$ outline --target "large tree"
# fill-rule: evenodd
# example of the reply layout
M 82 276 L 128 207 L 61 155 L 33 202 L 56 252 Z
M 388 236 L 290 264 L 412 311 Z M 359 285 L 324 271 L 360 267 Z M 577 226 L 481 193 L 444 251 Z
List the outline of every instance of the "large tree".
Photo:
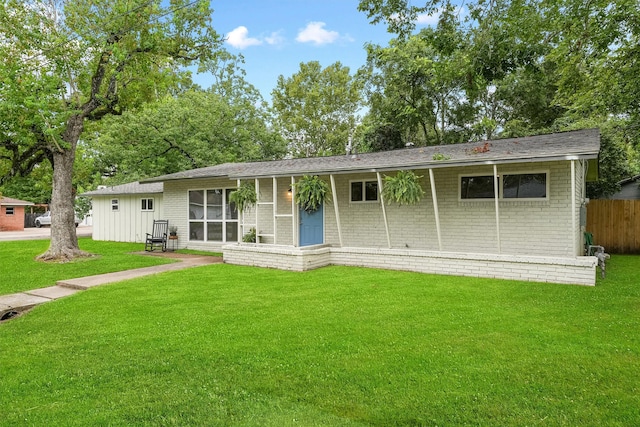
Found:
M 102 124 L 98 132 L 92 135 L 91 146 L 96 153 L 97 166 L 104 176 L 111 176 L 111 182 L 128 182 L 151 176 L 155 176 L 227 162 L 273 159 L 282 157 L 285 153 L 285 143 L 279 133 L 268 126 L 270 119 L 268 111 L 265 107 L 253 103 L 251 97 L 232 97 L 228 94 L 224 96 L 211 90 L 203 91 L 193 89 L 177 96 L 168 95 L 163 99 L 138 110 L 126 112 L 120 116 L 113 116 Z
M 153 99 L 184 81 L 188 74 L 185 67 L 197 61 L 201 67 L 213 66 L 223 41 L 210 25 L 211 13 L 208 0 L 27 0 L 5 0 L 0 5 L 0 106 L 0 176 L 27 175 L 36 165 L 48 160 L 54 169 L 51 201 L 52 219 L 51 244 L 41 259 L 68 259 L 84 254 L 79 250 L 74 227 L 73 193 L 72 178 L 77 145 L 88 121 L 98 121 L 111 114 L 120 114 L 127 109 Z
M 290 154 L 297 157 L 337 154 L 343 153 L 358 120 L 357 113 L 361 105 L 361 82 L 350 74 L 349 68 L 337 62 L 323 69 L 317 60 L 306 63 L 301 63 L 299 71 L 290 77 L 279 76 L 276 87 L 273 91 L 273 104 L 279 125 L 289 143 Z
M 460 141 L 458 134 L 470 119 L 469 99 L 466 95 L 471 66 L 467 52 L 467 41 L 452 10 L 447 8 L 441 15 L 437 29 L 427 28 L 406 38 L 395 38 L 390 41 L 389 46 L 367 45 L 367 66 L 360 69 L 359 76 L 367 81 L 366 90 L 370 106 L 370 115 L 378 124 L 374 133 L 388 133 L 384 130 L 392 127 L 399 130 L 407 142 L 422 145 L 433 145 Z

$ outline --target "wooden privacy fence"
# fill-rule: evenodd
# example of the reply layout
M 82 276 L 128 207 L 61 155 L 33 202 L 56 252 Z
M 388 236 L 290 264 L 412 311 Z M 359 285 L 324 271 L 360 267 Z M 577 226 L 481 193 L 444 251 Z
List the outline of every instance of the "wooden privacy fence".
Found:
M 623 254 L 640 253 L 640 200 L 594 200 L 592 199 L 587 206 L 587 221 L 586 230 L 593 234 L 594 244 L 604 246 L 607 253 Z

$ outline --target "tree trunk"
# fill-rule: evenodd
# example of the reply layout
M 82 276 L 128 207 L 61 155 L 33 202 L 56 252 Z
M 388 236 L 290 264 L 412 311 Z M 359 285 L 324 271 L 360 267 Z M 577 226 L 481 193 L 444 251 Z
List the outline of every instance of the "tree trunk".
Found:
M 83 128 L 83 118 L 77 115 L 70 118 L 67 123 L 67 128 L 62 138 L 70 146 L 54 150 L 53 155 L 53 183 L 51 203 L 51 233 L 50 248 L 43 254 L 37 258 L 46 261 L 68 261 L 74 258 L 90 255 L 80 250 L 76 234 L 74 204 L 75 200 L 72 183 L 76 148 L 78 139 Z

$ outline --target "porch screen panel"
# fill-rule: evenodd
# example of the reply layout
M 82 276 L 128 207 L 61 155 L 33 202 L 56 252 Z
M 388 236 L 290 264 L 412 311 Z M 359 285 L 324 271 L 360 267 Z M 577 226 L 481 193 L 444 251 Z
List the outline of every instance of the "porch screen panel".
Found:
M 203 241 L 205 237 L 204 230 L 204 216 L 205 210 L 204 190 L 197 190 L 195 191 L 189 191 L 189 240 Z

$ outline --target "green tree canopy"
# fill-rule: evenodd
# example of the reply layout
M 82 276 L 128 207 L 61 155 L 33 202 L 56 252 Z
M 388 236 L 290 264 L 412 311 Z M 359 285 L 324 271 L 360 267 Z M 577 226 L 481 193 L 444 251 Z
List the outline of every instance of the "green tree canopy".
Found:
M 77 145 L 88 122 L 97 121 L 111 114 L 118 114 L 152 100 L 190 81 L 186 66 L 197 63 L 203 68 L 213 69 L 221 56 L 222 39 L 210 26 L 211 14 L 208 1 L 172 0 L 168 2 L 159 0 L 6 0 L 0 4 L 0 132 L 0 176 L 28 175 L 38 164 L 48 160 L 53 168 L 51 245 L 43 259 L 65 259 L 80 255 L 75 234 L 73 204 L 73 172 Z
M 158 102 L 150 104 L 139 110 L 126 112 L 120 116 L 114 116 L 105 121 L 93 137 L 91 144 L 97 154 L 97 164 L 103 175 L 112 177 L 111 182 L 127 182 L 143 178 L 213 165 L 221 163 L 280 158 L 285 154 L 285 143 L 279 134 L 266 126 L 270 119 L 267 110 L 255 105 L 248 98 L 229 99 L 211 91 L 191 90 L 177 96 L 168 95 Z
M 273 106 L 276 112 L 277 122 L 289 144 L 289 151 L 294 157 L 336 154 L 343 153 L 358 120 L 357 113 L 361 105 L 361 82 L 350 74 L 349 68 L 337 62 L 323 69 L 318 61 L 300 63 L 300 70 L 290 77 L 279 76 L 276 88 L 272 91 L 273 99 Z

